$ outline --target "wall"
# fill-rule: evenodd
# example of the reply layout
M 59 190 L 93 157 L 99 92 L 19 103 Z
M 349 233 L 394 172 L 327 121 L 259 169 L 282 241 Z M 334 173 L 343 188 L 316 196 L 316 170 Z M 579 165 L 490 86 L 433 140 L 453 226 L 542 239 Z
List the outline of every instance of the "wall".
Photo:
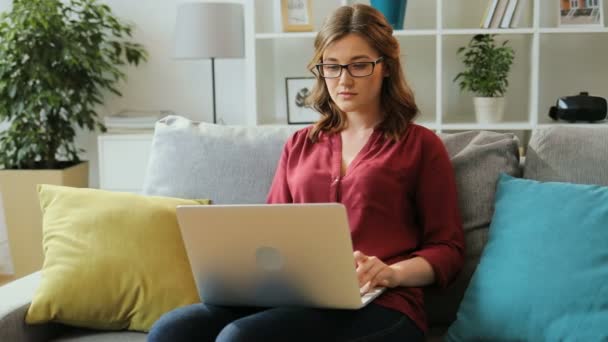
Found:
M 211 121 L 212 116 L 211 73 L 209 60 L 191 61 L 172 60 L 173 34 L 178 3 L 186 2 L 181 0 L 98 0 L 109 5 L 117 16 L 135 25 L 134 35 L 133 39 L 146 47 L 150 56 L 148 62 L 138 67 L 126 67 L 127 80 L 118 87 L 124 96 L 118 97 L 109 93 L 105 95 L 105 104 L 97 109 L 100 115 L 114 114 L 124 109 L 148 111 L 169 110 L 197 120 Z M 243 77 L 245 66 L 244 60 L 218 60 L 216 62 L 216 92 L 218 117 L 228 124 L 242 122 L 244 104 L 241 100 L 244 89 Z M 90 161 L 90 186 L 94 187 L 98 186 L 97 153 L 97 133 L 78 131 L 77 144 L 88 151 L 82 157 Z M 10 10 L 12 0 L 0 0 L 0 11 Z M 241 2 L 239 1 L 222 1 L 226 2 Z

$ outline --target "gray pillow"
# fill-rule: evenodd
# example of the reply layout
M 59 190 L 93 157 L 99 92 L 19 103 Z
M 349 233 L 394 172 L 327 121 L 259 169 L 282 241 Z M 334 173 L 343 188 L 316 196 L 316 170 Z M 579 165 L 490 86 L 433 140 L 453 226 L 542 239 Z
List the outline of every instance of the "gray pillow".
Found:
M 557 181 L 589 184 L 608 185 L 608 127 L 577 127 L 556 126 L 534 130 L 527 150 L 524 171 L 524 178 L 542 181 Z
M 503 172 L 516 177 L 520 176 L 518 141 L 517 137 L 511 133 L 501 133 L 485 131 L 471 131 L 459 133 L 439 135 L 445 145 L 453 165 L 458 189 L 459 200 L 466 240 L 467 254 L 480 255 L 487 238 L 487 229 L 492 219 L 495 190 L 499 174 Z
M 514 134 L 483 131 L 472 131 L 463 133 L 445 134 L 439 134 L 446 147 L 454 168 L 460 207 L 465 235 L 466 258 L 463 269 L 452 285 L 446 290 L 439 290 L 433 287 L 425 289 L 425 305 L 429 321 L 432 326 L 448 325 L 455 319 L 459 304 L 463 297 L 471 277 L 477 266 L 481 254 L 488 238 L 489 225 L 494 211 L 494 201 L 496 185 L 498 181 L 499 174 L 503 172 L 515 176 L 520 176 L 518 145 L 518 139 Z
M 284 144 L 290 135 L 300 127 L 288 126 L 260 126 L 254 127 L 224 126 L 195 122 L 179 116 L 169 116 L 162 119 L 156 124 L 149 161 L 143 187 L 143 193 L 149 195 L 169 196 L 194 199 L 207 197 L 217 204 L 237 204 L 264 203 Z

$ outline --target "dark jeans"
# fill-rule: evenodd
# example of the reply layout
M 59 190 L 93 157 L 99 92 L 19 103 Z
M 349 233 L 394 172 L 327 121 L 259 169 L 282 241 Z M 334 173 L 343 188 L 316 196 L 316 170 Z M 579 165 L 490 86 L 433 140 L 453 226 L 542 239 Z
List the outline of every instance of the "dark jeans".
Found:
M 232 307 L 197 304 L 177 309 L 162 316 L 153 326 L 148 336 L 149 342 L 206 341 L 234 342 L 239 341 L 399 341 L 424 341 L 424 335 L 412 321 L 402 313 L 372 303 L 358 310 L 338 310 L 303 308 L 268 308 Z

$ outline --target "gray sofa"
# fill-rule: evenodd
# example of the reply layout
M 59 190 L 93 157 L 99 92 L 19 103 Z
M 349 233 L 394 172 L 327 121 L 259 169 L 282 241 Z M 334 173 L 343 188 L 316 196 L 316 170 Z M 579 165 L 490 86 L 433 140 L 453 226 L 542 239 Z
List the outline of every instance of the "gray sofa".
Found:
M 455 169 L 467 246 L 465 267 L 454 284 L 445 290 L 430 288 L 426 290 L 426 302 L 430 325 L 429 340 L 439 340 L 456 316 L 457 308 L 487 240 L 488 227 L 492 216 L 494 191 L 498 175 L 503 172 L 516 176 L 545 181 L 551 180 L 608 185 L 608 128 L 553 127 L 534 130 L 522 168 L 518 155 L 519 142 L 513 134 L 488 132 L 469 132 L 440 135 L 448 150 Z M 297 128 L 291 127 L 229 127 L 194 123 L 179 117 L 167 117 L 157 124 L 143 193 L 190 198 L 211 198 L 217 203 L 263 203 L 284 141 Z M 24 324 L 24 316 L 40 279 L 40 272 L 0 287 L 0 341 L 145 341 L 147 335 L 136 332 L 105 332 L 74 328 L 54 323 L 32 326 Z

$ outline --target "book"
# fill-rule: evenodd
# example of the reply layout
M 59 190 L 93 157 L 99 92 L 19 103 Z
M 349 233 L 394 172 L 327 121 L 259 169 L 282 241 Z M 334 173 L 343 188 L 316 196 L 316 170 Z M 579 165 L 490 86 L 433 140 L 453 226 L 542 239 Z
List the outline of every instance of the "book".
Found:
M 161 112 L 154 112 L 154 114 L 150 114 L 149 112 L 145 115 L 137 114 L 133 112 L 121 112 L 116 114 L 103 117 L 104 125 L 109 129 L 154 129 L 156 122 L 161 119 L 165 115 Z
M 500 25 L 500 28 L 509 28 L 510 26 L 511 21 L 515 11 L 518 0 L 510 0 L 506 9 Z
M 527 6 L 527 0 L 519 0 L 516 7 L 515 11 L 511 20 L 510 25 L 511 28 L 515 28 L 519 27 L 522 15 L 523 16 L 524 11 Z
M 485 14 L 482 20 L 481 27 L 482 28 L 489 28 L 491 23 L 494 12 L 495 12 L 496 6 L 498 4 L 498 0 L 489 0 L 488 4 L 486 8 Z
M 490 25 L 490 28 L 499 28 L 500 23 L 503 17 L 505 11 L 508 4 L 509 0 L 499 0 Z

